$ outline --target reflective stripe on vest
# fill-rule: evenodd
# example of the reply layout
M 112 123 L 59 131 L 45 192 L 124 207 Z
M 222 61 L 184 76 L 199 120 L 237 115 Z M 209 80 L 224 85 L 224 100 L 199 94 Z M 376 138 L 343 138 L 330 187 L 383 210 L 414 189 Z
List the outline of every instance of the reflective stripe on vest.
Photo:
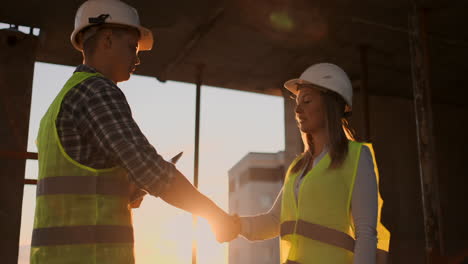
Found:
M 284 264 L 301 264 L 301 263 L 294 261 L 290 260 L 286 260 L 288 261 L 284 262 Z
M 39 180 L 37 184 L 37 196 L 63 194 L 86 194 L 111 195 L 128 197 L 130 190 L 128 182 L 122 179 L 118 179 L 114 176 L 108 175 L 103 175 L 99 176 L 62 176 L 50 177 Z
M 96 226 L 72 226 L 60 227 L 38 228 L 33 230 L 33 238 L 31 244 L 32 247 L 45 246 L 52 246 L 76 244 L 85 244 L 108 243 L 133 243 L 134 240 L 133 235 L 133 228 L 129 226 Z
M 352 252 L 354 251 L 354 244 L 355 242 L 353 238 L 347 234 L 334 229 L 300 220 L 298 220 L 296 227 L 296 222 L 292 221 L 288 221 L 281 224 L 281 236 L 295 233 L 299 235 L 331 245 L 345 249 Z M 296 232 L 293 231 L 296 229 Z
M 345 249 L 349 251 L 354 252 L 355 241 L 352 237 L 345 233 L 323 226 L 299 220 L 297 223 L 296 234 L 315 240 L 331 245 Z M 296 222 L 288 221 L 281 224 L 280 229 L 280 233 L 282 237 L 289 234 L 293 234 Z M 378 248 L 377 249 L 377 255 L 381 255 L 385 257 L 388 253 L 388 251 Z M 295 263 L 299 263 L 292 261 L 288 260 L 285 264 Z

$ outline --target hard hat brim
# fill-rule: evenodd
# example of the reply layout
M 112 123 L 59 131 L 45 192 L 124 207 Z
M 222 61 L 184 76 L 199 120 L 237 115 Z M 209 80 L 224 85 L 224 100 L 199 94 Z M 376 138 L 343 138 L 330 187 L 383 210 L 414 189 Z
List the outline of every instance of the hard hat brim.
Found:
M 329 89 L 322 87 L 313 83 L 299 78 L 294 78 L 296 79 L 292 79 L 285 82 L 283 86 L 289 91 L 296 96 L 297 96 L 298 92 L 299 92 L 297 88 L 299 84 L 311 84 L 317 87 L 317 89 L 325 91 L 329 90 Z M 350 104 L 350 102 L 348 102 L 345 100 L 346 101 L 346 105 L 345 112 L 350 112 L 352 111 L 352 107 Z
M 136 28 L 140 31 L 139 48 L 139 50 L 142 51 L 146 51 L 151 50 L 154 44 L 154 41 L 152 31 L 144 27 L 140 27 L 142 26 Z
M 289 80 L 284 83 L 284 87 L 288 90 L 295 95 L 297 95 L 298 92 L 297 87 L 298 84 L 312 84 L 314 83 L 297 78 Z
M 121 25 L 126 26 L 137 29 L 138 30 L 140 34 L 140 38 L 138 42 L 140 51 L 144 51 L 151 50 L 153 46 L 154 42 L 152 31 L 147 28 L 140 26 L 126 24 L 116 23 L 105 23 L 108 25 Z M 88 25 L 77 29 L 75 29 L 71 35 L 71 40 L 73 47 L 79 51 L 83 51 L 83 49 L 82 44 L 78 43 L 77 40 L 77 36 L 81 31 L 89 26 L 90 25 Z

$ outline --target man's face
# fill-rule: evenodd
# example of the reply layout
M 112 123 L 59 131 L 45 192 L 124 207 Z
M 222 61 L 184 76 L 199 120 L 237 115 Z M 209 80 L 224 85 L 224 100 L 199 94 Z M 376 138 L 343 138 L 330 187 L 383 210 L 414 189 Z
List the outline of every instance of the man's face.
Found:
M 137 32 L 133 30 L 129 30 L 119 34 L 112 34 L 112 45 L 111 60 L 113 64 L 113 80 L 117 82 L 125 81 L 129 79 L 131 74 L 135 71 L 136 67 L 140 62 L 138 55 L 139 50 L 138 47 L 138 43 L 139 37 Z

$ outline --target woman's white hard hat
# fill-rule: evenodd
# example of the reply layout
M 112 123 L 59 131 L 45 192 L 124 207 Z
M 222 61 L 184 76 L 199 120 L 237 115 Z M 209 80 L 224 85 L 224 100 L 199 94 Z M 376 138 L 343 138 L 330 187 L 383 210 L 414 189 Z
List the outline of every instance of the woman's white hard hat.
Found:
M 345 101 L 350 109 L 352 106 L 352 101 L 353 93 L 351 81 L 345 72 L 341 68 L 334 64 L 328 63 L 319 63 L 313 65 L 309 67 L 303 72 L 299 78 L 292 79 L 284 83 L 284 87 L 297 96 L 298 90 L 298 84 L 310 84 L 315 85 L 321 88 L 335 92 L 341 96 Z
M 136 29 L 140 32 L 139 46 L 139 50 L 151 50 L 153 45 L 153 35 L 151 30 L 141 26 L 137 10 L 136 9 L 121 1 L 117 0 L 88 0 L 81 5 L 77 11 L 75 18 L 74 30 L 71 35 L 71 41 L 73 45 L 77 50 L 82 51 L 83 49 L 82 44 L 77 39 L 78 34 L 84 29 L 93 25 L 108 24 L 112 24 L 131 27 Z

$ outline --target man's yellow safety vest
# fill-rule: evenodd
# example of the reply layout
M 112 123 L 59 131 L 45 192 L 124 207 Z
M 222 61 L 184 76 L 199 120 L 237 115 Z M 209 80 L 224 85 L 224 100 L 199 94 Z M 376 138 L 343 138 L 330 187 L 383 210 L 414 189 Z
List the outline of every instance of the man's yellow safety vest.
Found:
M 354 236 L 354 229 L 350 208 L 352 192 L 354 184 L 362 146 L 366 145 L 370 148 L 373 158 L 374 154 L 371 145 L 349 141 L 349 151 L 343 164 L 338 168 L 329 168 L 332 159 L 328 154 L 305 175 L 298 192 L 297 203 L 295 196 L 295 183 L 300 172 L 292 173 L 291 170 L 302 157 L 298 157 L 291 165 L 286 176 L 283 193 L 281 212 L 281 232 L 280 249 L 281 263 L 291 264 L 295 263 L 306 264 L 312 263 L 329 264 L 353 264 Z M 389 245 L 390 233 L 380 222 L 380 213 L 383 202 L 379 193 L 378 222 L 377 232 L 378 244 L 378 259 L 388 251 Z M 374 157 L 374 168 L 378 181 L 378 170 Z
M 129 182 L 125 170 L 121 168 L 95 169 L 83 165 L 70 158 L 64 150 L 59 139 L 55 123 L 64 97 L 71 88 L 91 77 L 100 75 L 96 73 L 75 72 L 55 99 L 42 119 L 38 137 L 39 173 L 33 234 L 32 238 L 30 262 L 34 264 L 65 264 L 69 263 L 102 264 L 127 264 L 134 263 L 132 216 L 128 205 L 129 199 Z

